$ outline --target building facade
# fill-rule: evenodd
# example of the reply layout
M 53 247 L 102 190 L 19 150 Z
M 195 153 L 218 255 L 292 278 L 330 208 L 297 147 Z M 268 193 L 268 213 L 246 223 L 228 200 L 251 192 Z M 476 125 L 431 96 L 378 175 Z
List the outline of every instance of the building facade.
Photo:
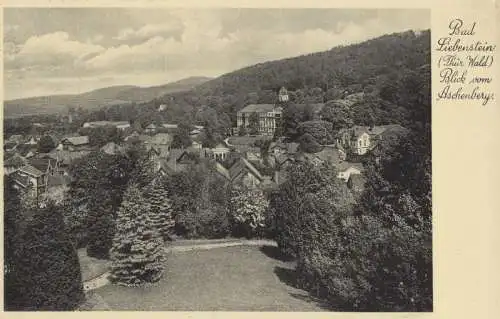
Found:
M 237 113 L 237 128 L 239 131 L 242 127 L 247 130 L 254 125 L 252 117 L 254 113 L 257 114 L 257 131 L 258 135 L 266 135 L 273 136 L 281 121 L 283 110 L 280 104 L 289 102 L 289 97 L 286 88 L 282 87 L 279 91 L 276 103 L 272 104 L 249 104 Z

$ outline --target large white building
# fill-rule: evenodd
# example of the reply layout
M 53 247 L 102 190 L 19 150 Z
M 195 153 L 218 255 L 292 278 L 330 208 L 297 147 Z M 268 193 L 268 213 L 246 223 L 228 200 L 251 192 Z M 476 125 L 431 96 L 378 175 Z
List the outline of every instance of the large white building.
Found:
M 273 104 L 251 104 L 246 106 L 237 113 L 237 126 L 239 130 L 242 126 L 247 130 L 251 125 L 251 117 L 255 112 L 258 117 L 258 135 L 273 135 L 277 128 L 281 120 L 283 109 L 280 105 L 281 103 L 285 103 L 289 101 L 288 92 L 283 86 L 279 91 L 278 96 L 277 103 Z

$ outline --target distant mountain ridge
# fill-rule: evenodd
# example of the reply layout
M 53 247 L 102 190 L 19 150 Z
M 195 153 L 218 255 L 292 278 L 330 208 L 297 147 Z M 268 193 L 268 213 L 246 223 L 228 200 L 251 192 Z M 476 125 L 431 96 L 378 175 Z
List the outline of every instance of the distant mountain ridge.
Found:
M 202 84 L 211 79 L 207 77 L 191 77 L 159 86 L 143 87 L 128 85 L 107 87 L 80 94 L 75 94 L 55 95 L 25 98 L 4 101 L 4 117 L 13 117 L 32 114 L 49 114 L 64 111 L 69 107 L 89 109 L 97 109 L 105 106 L 138 102 L 146 102 L 167 94 L 191 90 L 198 85 Z

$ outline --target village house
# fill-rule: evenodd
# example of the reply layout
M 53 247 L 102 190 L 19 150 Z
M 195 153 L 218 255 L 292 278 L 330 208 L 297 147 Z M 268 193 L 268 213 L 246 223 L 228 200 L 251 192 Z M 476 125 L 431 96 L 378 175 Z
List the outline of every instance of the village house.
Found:
M 124 141 L 129 144 L 139 143 L 143 143 L 147 144 L 148 141 L 151 140 L 151 136 L 144 134 L 140 134 L 136 131 L 133 132 L 133 133 L 129 135 L 124 138 Z
M 57 204 L 62 203 L 65 197 L 68 190 L 69 190 L 69 186 L 71 179 L 66 175 L 48 175 L 47 178 L 45 190 L 41 195 L 40 199 L 44 200 L 49 199 L 53 201 Z
M 152 134 L 156 133 L 157 129 L 157 126 L 153 123 L 152 123 L 147 126 L 146 127 L 144 131 L 147 134 Z
M 275 183 L 279 184 L 283 182 L 287 179 L 288 175 L 288 168 L 293 164 L 294 160 L 292 157 L 285 155 L 277 155 L 275 158 L 274 169 L 275 169 L 273 178 Z
M 166 124 L 162 124 L 162 127 L 168 131 L 166 132 L 172 133 L 176 132 L 178 128 L 178 124 L 174 124 L 164 123 Z
M 258 134 L 262 135 L 266 135 L 273 136 L 278 124 L 279 124 L 282 114 L 282 107 L 278 106 L 274 104 L 250 104 L 237 112 L 237 126 L 239 130 L 242 126 L 243 128 L 248 129 L 250 125 L 250 119 L 255 112 L 258 116 Z
M 40 139 L 40 137 L 30 136 L 26 142 L 24 144 L 30 145 L 34 146 L 38 144 L 38 142 Z
M 241 184 L 245 186 L 250 188 L 254 188 L 260 185 L 264 179 L 260 172 L 247 160 L 241 156 L 240 160 L 235 162 L 229 169 L 229 175 L 230 173 L 232 183 Z
M 28 162 L 26 159 L 17 153 L 15 153 L 4 161 L 4 175 L 8 175 L 14 172 L 20 168 L 26 165 Z
M 243 185 L 249 188 L 255 188 L 260 186 L 264 180 L 264 177 L 249 161 L 242 157 L 241 157 L 228 169 L 227 169 L 219 163 L 216 164 L 216 171 L 232 183 L 236 185 Z
M 8 141 L 4 143 L 4 150 L 7 152 L 12 152 L 17 148 L 18 144 L 19 143 L 14 142 L 10 142 Z
M 381 141 L 386 134 L 394 133 L 398 134 L 407 132 L 407 129 L 399 125 L 383 125 L 379 126 L 370 127 L 366 126 L 355 126 L 349 129 L 344 129 L 339 132 L 337 140 L 338 147 L 344 149 L 348 152 L 355 155 L 364 155 L 371 150 L 372 150 L 376 143 Z
M 247 145 L 243 145 L 239 144 L 241 145 L 234 145 L 230 147 L 236 152 L 240 154 L 250 161 L 257 162 L 262 162 L 262 157 L 260 148 L 252 146 Z
M 367 153 L 370 148 L 370 136 L 368 133 L 368 127 L 360 126 L 354 126 L 353 128 L 341 130 L 338 135 L 337 142 L 339 146 L 351 153 L 357 155 L 363 155 Z
M 229 154 L 231 150 L 224 144 L 223 143 L 219 143 L 213 148 L 204 148 L 203 151 L 205 157 L 213 159 L 220 161 L 223 161 L 227 159 Z
M 259 135 L 264 135 L 273 136 L 281 120 L 283 109 L 281 104 L 289 101 L 289 97 L 286 88 L 283 87 L 279 90 L 277 103 L 271 104 L 251 104 L 244 107 L 244 108 L 237 112 L 237 131 L 242 128 L 248 129 L 250 125 L 250 118 L 255 113 L 258 117 L 258 126 L 257 130 Z
M 299 143 L 295 143 L 295 142 L 291 143 L 277 142 L 272 142 L 269 147 L 269 154 L 273 154 L 275 156 L 286 154 L 293 155 L 297 153 L 299 147 Z
M 159 133 L 155 135 L 152 138 L 144 143 L 147 145 L 148 150 L 154 149 L 159 155 L 161 157 L 167 157 L 169 153 L 173 139 L 172 135 L 167 133 Z
M 11 135 L 7 140 L 7 142 L 11 142 L 14 143 L 19 144 L 23 143 L 24 139 L 23 135 L 14 134 L 16 135 Z
M 356 174 L 361 174 L 363 170 L 363 165 L 359 163 L 355 163 L 343 162 L 337 165 L 338 174 L 337 177 L 344 180 L 346 182 L 348 181 L 350 177 Z
M 191 146 L 192 148 L 200 150 L 202 149 L 202 143 L 201 143 L 197 141 L 193 140 Z
M 57 161 L 58 165 L 57 168 L 57 172 L 68 177 L 69 173 L 69 168 L 72 162 L 89 154 L 91 152 L 88 150 L 77 151 L 59 150 L 55 150 L 47 154 L 43 155 L 43 157 L 50 158 Z
M 121 155 L 125 154 L 125 149 L 121 146 L 120 146 L 113 142 L 110 142 L 108 143 L 102 147 L 101 147 L 100 151 L 106 154 L 111 155 Z
M 59 163 L 55 160 L 48 158 L 34 158 L 29 160 L 27 164 L 10 174 L 12 177 L 16 188 L 23 191 L 36 198 L 38 197 L 47 190 L 47 180 L 48 176 L 57 175 Z
M 77 151 L 88 150 L 89 148 L 89 137 L 87 136 L 78 136 L 74 137 L 69 137 L 63 138 L 59 144 L 56 149 L 59 150 L 73 151 Z
M 14 187 L 36 198 L 45 191 L 45 177 L 44 173 L 30 165 L 26 165 L 13 172 L 11 175 L 14 182 Z

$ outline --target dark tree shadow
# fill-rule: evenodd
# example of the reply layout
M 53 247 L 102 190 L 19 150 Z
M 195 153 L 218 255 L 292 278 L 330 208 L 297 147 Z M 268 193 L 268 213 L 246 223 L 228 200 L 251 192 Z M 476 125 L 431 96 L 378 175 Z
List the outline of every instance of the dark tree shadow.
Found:
M 297 276 L 295 269 L 280 267 L 277 266 L 274 268 L 274 272 L 281 282 L 285 283 L 285 284 L 294 288 L 300 289 Z
M 301 288 L 298 282 L 298 276 L 295 269 L 280 267 L 275 267 L 274 272 L 280 280 L 280 281 L 293 288 L 301 290 L 302 291 L 289 294 L 293 297 L 307 302 L 316 304 L 320 308 L 331 311 L 333 310 L 331 306 L 326 301 L 316 297 L 312 296 L 306 291 Z
M 278 247 L 269 245 L 265 245 L 261 247 L 260 246 L 260 251 L 266 255 L 268 257 L 277 260 L 285 262 L 293 261 L 295 259 L 294 258 L 281 254 L 281 253 Z

